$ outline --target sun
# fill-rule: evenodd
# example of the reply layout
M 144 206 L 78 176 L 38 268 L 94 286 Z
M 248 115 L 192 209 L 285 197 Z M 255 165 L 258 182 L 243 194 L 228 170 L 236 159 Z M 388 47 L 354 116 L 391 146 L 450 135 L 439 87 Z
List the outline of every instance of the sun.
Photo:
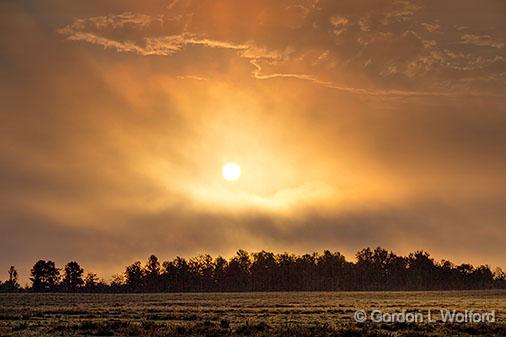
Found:
M 223 177 L 228 181 L 235 181 L 239 178 L 241 174 L 241 170 L 240 166 L 236 163 L 233 162 L 229 162 L 224 165 L 222 171 Z

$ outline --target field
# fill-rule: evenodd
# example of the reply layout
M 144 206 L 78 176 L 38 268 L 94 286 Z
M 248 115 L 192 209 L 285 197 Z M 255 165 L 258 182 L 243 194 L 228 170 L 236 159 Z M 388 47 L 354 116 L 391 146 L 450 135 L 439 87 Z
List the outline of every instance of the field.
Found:
M 469 336 L 473 335 L 506 336 L 506 291 L 467 291 L 463 292 L 413 292 L 315 293 L 240 293 L 174 294 L 0 294 L 0 336 L 6 336 Z M 356 310 L 372 311 L 376 309 L 385 312 L 417 312 L 425 315 L 429 310 L 439 313 L 439 309 L 473 310 L 477 312 L 487 312 L 495 310 L 496 323 L 444 323 L 438 316 L 439 322 L 404 323 L 400 322 L 384 323 L 369 322 L 357 324 L 353 317 Z

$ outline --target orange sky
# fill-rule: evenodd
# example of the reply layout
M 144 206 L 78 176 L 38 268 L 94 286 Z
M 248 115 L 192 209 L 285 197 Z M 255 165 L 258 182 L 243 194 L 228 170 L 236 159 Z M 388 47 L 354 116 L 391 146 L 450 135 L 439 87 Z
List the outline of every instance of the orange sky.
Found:
M 28 1 L 1 1 L 0 7 L 0 271 L 16 264 L 24 281 L 32 264 L 39 258 L 53 259 L 60 265 L 73 258 L 107 278 L 126 264 L 154 253 L 163 259 L 207 252 L 229 256 L 239 249 L 301 252 L 328 249 L 341 251 L 351 259 L 356 249 L 380 245 L 402 254 L 425 248 L 438 258 L 506 267 L 506 170 L 506 2 L 498 1 L 333 1 L 315 0 L 285 1 L 89 1 L 78 3 L 60 0 Z M 226 182 L 221 175 L 221 167 L 230 160 L 241 164 L 242 176 L 236 183 Z

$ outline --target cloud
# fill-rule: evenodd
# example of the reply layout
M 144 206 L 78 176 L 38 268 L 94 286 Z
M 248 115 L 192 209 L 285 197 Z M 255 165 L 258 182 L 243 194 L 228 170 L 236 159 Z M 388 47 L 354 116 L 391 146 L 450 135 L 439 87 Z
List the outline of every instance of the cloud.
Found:
M 2 97 L 0 157 L 0 231 L 8 234 L 1 237 L 0 271 L 14 263 L 25 275 L 36 258 L 54 258 L 60 265 L 71 258 L 106 276 L 132 261 L 154 253 L 164 259 L 207 252 L 229 256 L 238 248 L 302 252 L 326 249 L 341 250 L 349 256 L 362 247 L 380 245 L 406 253 L 415 249 L 428 249 L 441 258 L 503 265 L 505 159 L 506 135 L 505 93 L 506 55 L 503 46 L 501 6 L 497 3 L 458 2 L 465 10 L 455 12 L 454 2 L 376 1 L 160 1 L 140 4 L 136 1 L 74 3 L 52 0 L 47 7 L 37 3 L 0 2 L 2 21 L 7 29 L 0 31 L 0 93 Z M 232 160 L 240 162 L 244 175 L 235 185 L 225 184 L 220 174 L 222 164 Z
M 500 49 L 506 47 L 506 43 L 501 41 L 500 40 L 489 35 L 488 35 L 463 34 L 461 38 L 462 42 L 462 43 L 467 44 L 484 47 L 489 47 L 496 48 Z
M 163 21 L 162 17 L 160 16 L 154 18 L 148 15 L 131 13 L 132 12 L 126 12 L 121 14 L 115 15 L 99 16 L 86 19 L 77 19 L 68 27 L 70 31 L 83 30 L 89 27 L 99 30 L 108 29 L 119 29 L 131 26 L 137 28 L 143 28 L 156 23 L 162 23 Z
M 257 79 L 291 78 L 308 81 L 329 88 L 361 95 L 376 96 L 391 96 L 396 97 L 425 95 L 458 95 L 463 93 L 452 89 L 445 92 L 437 92 L 433 90 L 407 90 L 398 88 L 386 89 L 355 87 L 341 84 L 334 79 L 321 77 L 313 70 L 308 72 L 294 71 L 280 71 L 285 65 L 300 69 L 305 57 L 296 46 L 284 45 L 282 49 L 270 49 L 253 40 L 242 42 L 235 42 L 210 38 L 205 34 L 188 32 L 186 26 L 177 28 L 181 33 L 170 35 L 165 35 L 163 26 L 168 17 L 160 16 L 153 18 L 146 15 L 136 15 L 128 12 L 123 14 L 77 19 L 71 24 L 59 29 L 59 33 L 74 41 L 83 41 L 121 52 L 128 52 L 146 56 L 170 56 L 184 51 L 187 47 L 198 46 L 236 51 L 239 57 L 247 59 L 254 68 L 251 75 Z M 359 30 L 351 33 L 358 36 L 357 41 L 359 46 L 374 48 L 377 44 L 386 43 L 396 46 L 393 50 L 403 48 L 403 53 L 411 52 L 413 56 L 405 57 L 406 63 L 398 62 L 395 66 L 391 64 L 379 73 L 381 79 L 403 74 L 408 78 L 419 78 L 427 75 L 436 68 L 451 67 L 452 59 L 443 58 L 436 41 L 424 38 L 418 33 L 412 30 L 405 31 L 398 38 L 390 31 L 375 33 L 366 29 L 365 18 L 361 18 L 358 22 Z M 124 29 L 127 25 L 142 31 L 151 25 L 160 25 L 160 30 L 153 36 L 139 36 L 136 40 L 127 38 L 116 39 L 100 35 Z M 330 23 L 334 28 L 334 35 L 346 33 L 351 20 L 343 16 L 330 16 Z M 386 17 L 404 18 L 413 14 L 417 8 L 403 2 L 399 5 L 404 9 L 391 12 Z M 325 56 L 310 62 L 316 67 L 328 66 L 329 62 L 337 62 L 329 56 L 331 49 L 326 49 Z M 380 59 L 371 55 L 360 57 L 362 63 L 368 65 L 367 69 L 373 69 L 372 64 L 379 65 Z M 266 73 L 262 65 L 263 60 L 271 65 L 272 71 Z M 434 25 L 423 24 L 425 28 L 435 29 Z M 349 37 L 345 37 L 343 43 L 348 43 Z
M 436 23 L 421 23 L 421 24 L 427 31 L 432 33 L 437 32 L 440 30 L 441 26 L 440 24 Z

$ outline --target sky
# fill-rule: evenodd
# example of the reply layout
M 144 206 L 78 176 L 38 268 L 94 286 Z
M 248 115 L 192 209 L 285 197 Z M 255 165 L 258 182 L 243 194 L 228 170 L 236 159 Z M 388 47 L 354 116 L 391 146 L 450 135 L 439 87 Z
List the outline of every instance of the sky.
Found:
M 231 0 L 71 1 L 61 0 L 21 1 L 0 1 L 0 274 L 3 280 L 10 265 L 16 266 L 24 283 L 31 267 L 38 259 L 51 259 L 61 266 L 72 259 L 107 279 L 133 261 L 146 259 L 152 252 L 162 260 L 207 253 L 229 257 L 238 249 L 301 253 L 326 250 L 340 251 L 351 260 L 359 248 L 381 246 L 403 255 L 422 248 L 438 259 L 506 267 L 506 3 L 502 0 L 427 0 L 323 0 L 237 1 Z M 220 171 L 227 161 L 241 165 L 241 176 L 235 183 L 224 180 Z

